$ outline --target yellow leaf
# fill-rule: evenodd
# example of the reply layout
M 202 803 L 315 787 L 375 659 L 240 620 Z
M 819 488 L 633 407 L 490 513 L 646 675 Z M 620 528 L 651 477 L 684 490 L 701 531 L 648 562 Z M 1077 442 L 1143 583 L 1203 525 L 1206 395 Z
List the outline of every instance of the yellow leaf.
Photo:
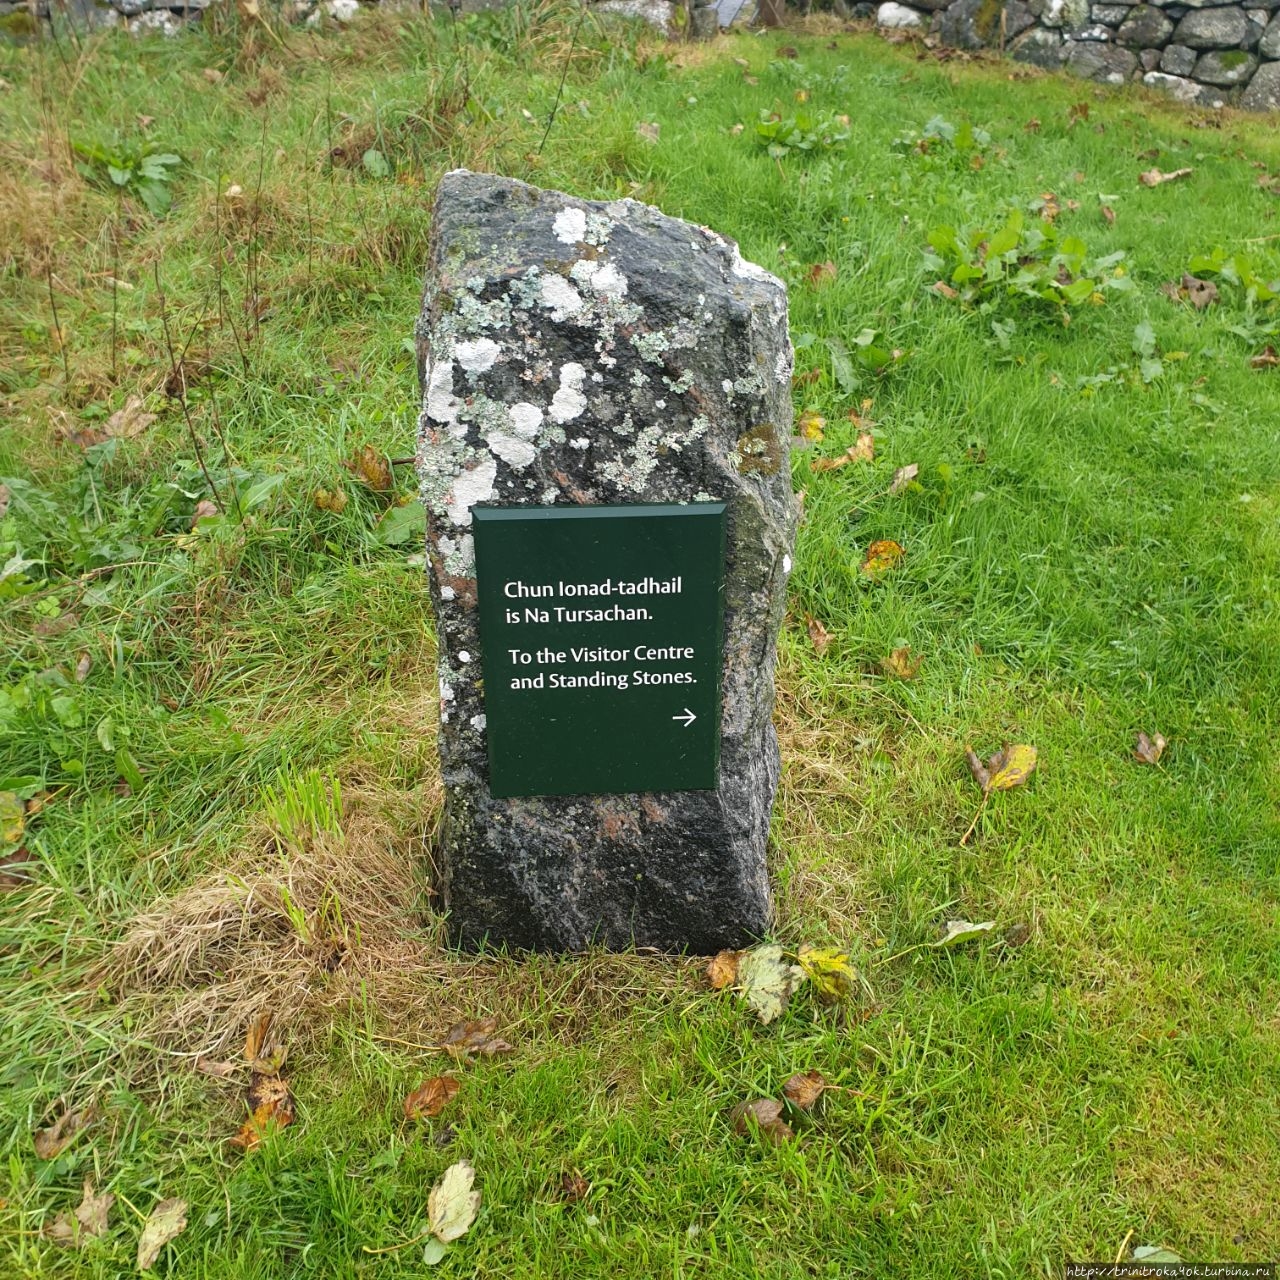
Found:
M 830 1002 L 848 999 L 853 993 L 856 983 L 857 975 L 851 964 L 849 955 L 835 948 L 817 948 L 805 945 L 800 948 L 797 957 L 800 966 L 821 996 Z
M 769 1023 L 780 1015 L 794 992 L 807 976 L 803 969 L 786 961 L 783 957 L 783 949 L 778 944 L 764 944 L 740 954 L 738 988 L 762 1023 Z
M 872 579 L 878 579 L 899 565 L 905 556 L 905 551 L 900 544 L 892 540 L 878 540 L 869 545 L 861 568 L 862 572 Z
M 16 845 L 22 838 L 25 825 L 25 805 L 14 792 L 0 792 L 0 844 Z
M 430 1192 L 428 1202 L 428 1223 L 431 1231 L 441 1243 L 447 1244 L 464 1235 L 474 1221 L 481 1202 L 481 1193 L 472 1190 L 475 1174 L 473 1166 L 468 1161 L 460 1161 L 449 1167 L 439 1182 Z
M 162 1201 L 153 1209 L 144 1226 L 138 1243 L 137 1266 L 140 1271 L 150 1270 L 165 1245 L 184 1231 L 187 1225 L 187 1203 L 183 1200 L 175 1198 Z
M 708 963 L 706 971 L 709 983 L 714 990 L 721 990 L 735 984 L 737 980 L 740 952 L 732 950 L 723 950 L 713 957 Z
M 889 655 L 880 661 L 881 668 L 887 675 L 906 680 L 914 678 L 920 670 L 923 662 L 923 657 L 912 658 L 910 648 L 904 646 L 893 650 Z
M 1002 791 L 1011 789 L 1025 782 L 1037 765 L 1037 749 L 1031 746 L 1019 744 L 1007 747 L 991 763 L 990 777 L 987 789 L 991 791 Z
M 813 410 L 806 410 L 801 413 L 797 423 L 797 432 L 802 438 L 815 442 L 823 441 L 826 422 L 824 417 Z

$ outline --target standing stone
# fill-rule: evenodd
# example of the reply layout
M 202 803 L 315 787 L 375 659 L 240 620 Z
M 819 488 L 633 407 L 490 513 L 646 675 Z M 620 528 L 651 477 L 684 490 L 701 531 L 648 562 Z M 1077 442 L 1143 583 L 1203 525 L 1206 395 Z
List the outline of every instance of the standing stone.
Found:
M 589 202 L 501 177 L 454 171 L 441 180 L 417 347 L 423 398 L 417 464 L 428 522 L 427 548 L 438 635 L 441 700 L 440 753 L 446 800 L 437 850 L 439 889 L 454 941 L 544 949 L 639 945 L 704 952 L 746 945 L 767 928 L 771 912 L 764 851 L 780 759 L 772 721 L 774 655 L 797 516 L 789 469 L 792 361 L 784 286 L 718 235 L 630 200 Z M 475 503 L 528 507 L 721 501 L 728 506 L 718 790 L 494 799 L 490 792 L 472 521 Z

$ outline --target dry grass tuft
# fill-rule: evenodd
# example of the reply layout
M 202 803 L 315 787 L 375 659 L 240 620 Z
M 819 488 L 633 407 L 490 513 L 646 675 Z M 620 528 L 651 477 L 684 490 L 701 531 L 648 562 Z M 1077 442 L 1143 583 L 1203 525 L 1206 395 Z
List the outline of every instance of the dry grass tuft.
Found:
M 425 839 L 439 802 L 437 785 L 394 797 L 357 792 L 345 806 L 342 835 L 322 833 L 300 845 L 285 845 L 260 824 L 253 830 L 237 860 L 136 916 L 96 977 L 123 1002 L 138 1006 L 150 1037 L 157 1043 L 221 1053 L 242 1035 L 245 1024 L 262 1011 L 303 1029 L 311 1011 L 330 1010 L 366 981 L 376 987 L 379 974 L 431 967 L 441 962 L 440 929 L 429 912 Z

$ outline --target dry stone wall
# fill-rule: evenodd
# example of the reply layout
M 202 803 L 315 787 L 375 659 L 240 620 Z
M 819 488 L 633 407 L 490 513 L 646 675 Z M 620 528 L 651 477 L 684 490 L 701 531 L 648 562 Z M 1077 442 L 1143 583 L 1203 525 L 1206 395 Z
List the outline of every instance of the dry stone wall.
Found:
M 1151 3 L 1083 0 L 911 0 L 910 4 L 887 0 L 873 9 L 877 25 L 884 29 L 927 33 L 949 46 L 967 49 L 1000 48 L 1018 60 L 1116 86 L 1135 81 L 1168 93 L 1187 104 L 1215 107 L 1233 105 L 1255 111 L 1280 110 L 1280 0 L 1247 0 L 1246 4 L 1201 0 L 1155 0 Z

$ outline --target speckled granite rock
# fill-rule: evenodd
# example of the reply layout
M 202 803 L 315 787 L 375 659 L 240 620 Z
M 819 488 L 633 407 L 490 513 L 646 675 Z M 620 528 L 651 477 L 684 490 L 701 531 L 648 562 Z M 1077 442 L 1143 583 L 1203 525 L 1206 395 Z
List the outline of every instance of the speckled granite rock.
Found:
M 764 850 L 780 760 L 772 722 L 774 645 L 782 614 L 797 512 L 789 475 L 791 353 L 784 286 L 719 236 L 632 201 L 588 202 L 500 177 L 456 171 L 443 177 L 435 210 L 431 261 L 417 338 L 423 395 L 417 466 L 428 517 L 427 549 L 440 649 L 441 761 L 447 799 L 436 855 L 441 897 L 454 941 L 575 950 L 594 942 L 708 952 L 747 944 L 766 929 L 771 911 Z M 719 790 L 494 800 L 489 792 L 470 511 L 477 501 L 517 505 L 694 501 L 725 500 L 729 508 Z

